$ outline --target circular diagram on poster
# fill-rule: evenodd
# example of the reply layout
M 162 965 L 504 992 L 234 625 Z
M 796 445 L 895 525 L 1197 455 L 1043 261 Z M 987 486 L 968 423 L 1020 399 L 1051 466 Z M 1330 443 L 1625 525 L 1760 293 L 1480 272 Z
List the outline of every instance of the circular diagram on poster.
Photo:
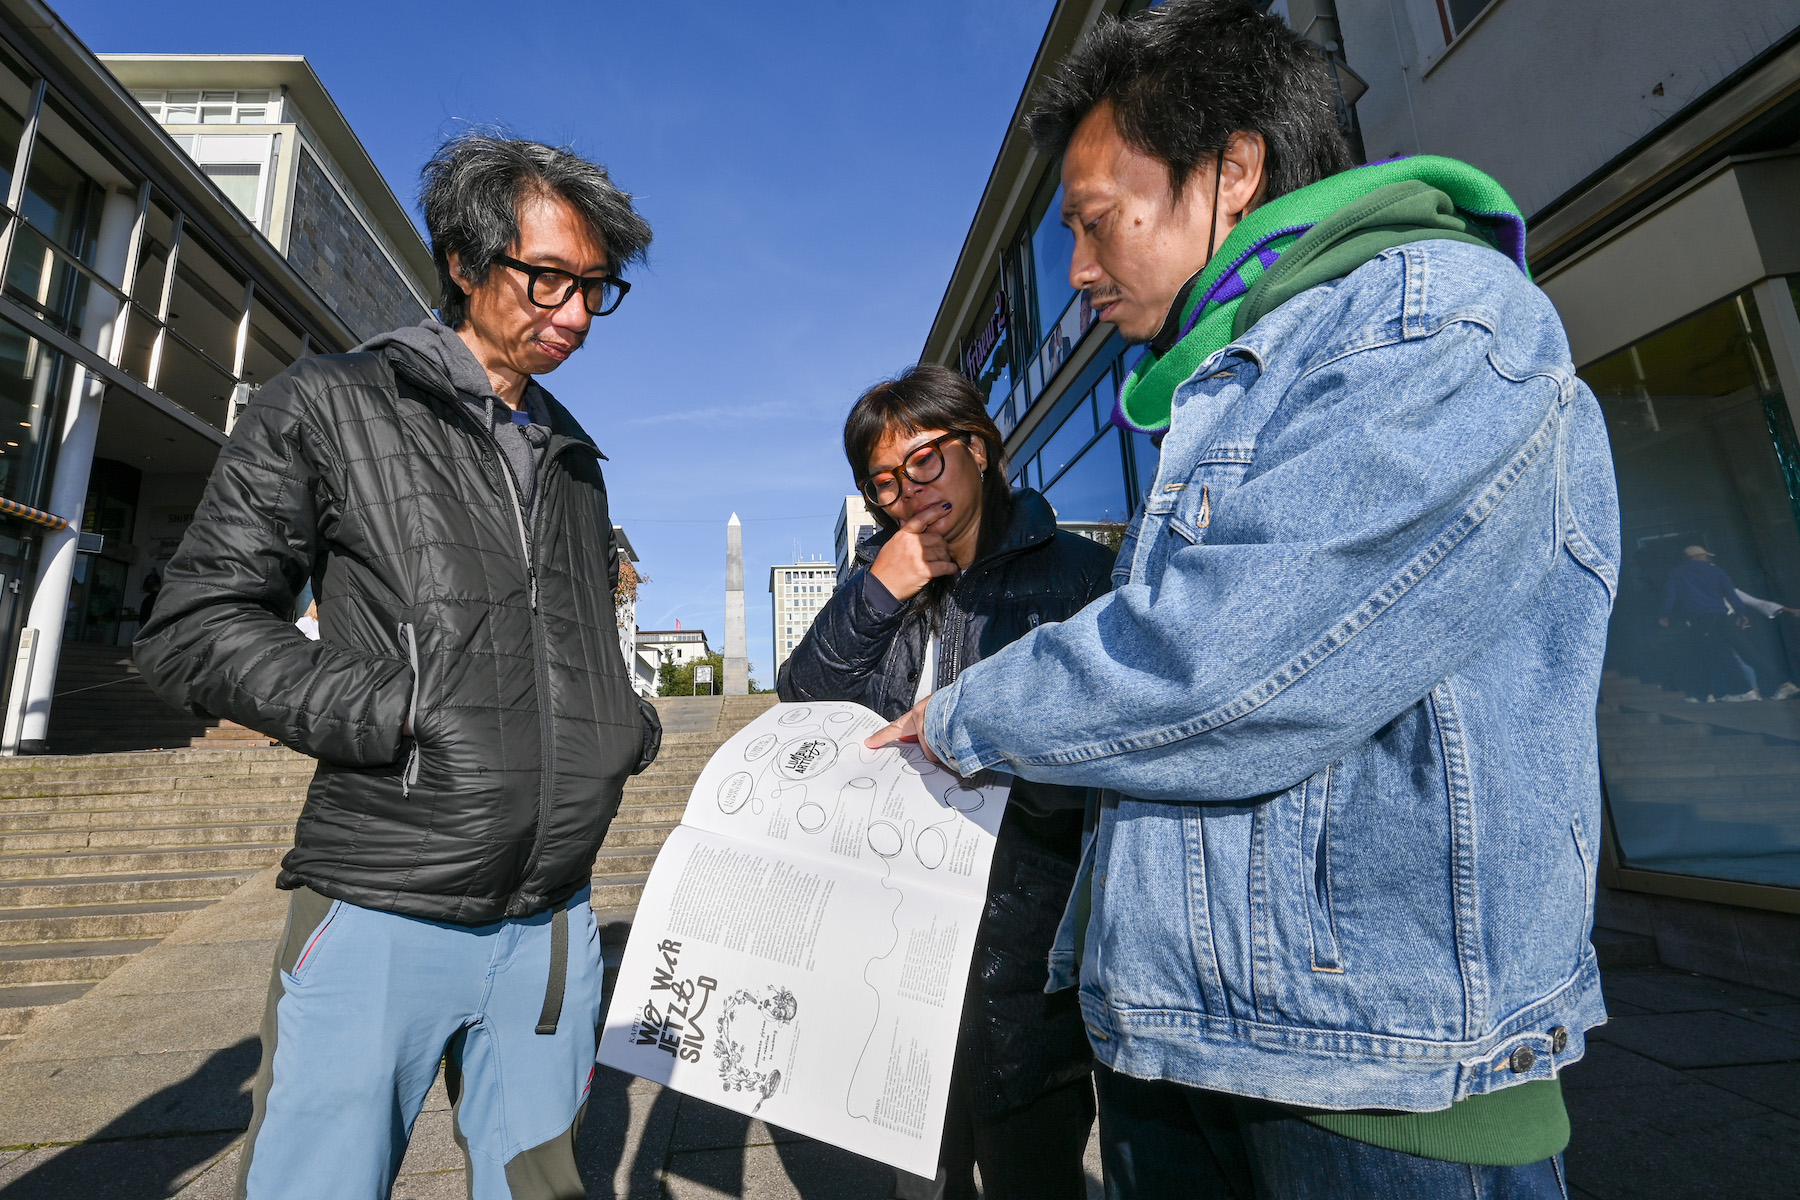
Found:
M 902 833 L 895 825 L 887 821 L 877 821 L 869 824 L 867 836 L 870 848 L 882 858 L 892 858 L 899 854 L 904 845 Z
M 754 780 L 751 773 L 740 771 L 725 778 L 718 787 L 717 798 L 719 806 L 724 813 L 732 814 L 740 810 L 752 795 Z
M 914 843 L 915 853 L 921 863 L 929 869 L 934 869 L 941 865 L 947 853 L 948 843 L 944 833 L 936 826 L 930 826 L 920 832 Z
M 943 799 L 945 805 L 963 813 L 972 813 L 980 809 L 983 805 L 985 797 L 981 791 L 963 782 L 945 792 Z
M 820 802 L 808 800 L 797 806 L 795 813 L 795 820 L 806 833 L 819 833 L 828 823 L 831 815 Z
M 752 740 L 745 748 L 744 757 L 745 761 L 755 761 L 764 757 L 774 748 L 778 740 L 776 735 L 771 733 L 762 735 Z
M 796 707 L 785 713 L 777 720 L 779 724 L 785 726 L 794 726 L 806 723 L 811 717 L 811 710 L 806 707 Z
M 782 746 L 777 752 L 774 769 L 784 778 L 797 781 L 810 778 L 830 768 L 837 760 L 838 748 L 835 742 L 822 736 L 809 736 L 796 739 Z

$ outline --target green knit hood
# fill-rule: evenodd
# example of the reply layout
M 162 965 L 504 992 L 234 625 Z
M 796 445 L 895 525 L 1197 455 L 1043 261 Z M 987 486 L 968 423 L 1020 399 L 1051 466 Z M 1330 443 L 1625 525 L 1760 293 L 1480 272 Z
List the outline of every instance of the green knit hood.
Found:
M 1430 239 L 1461 241 L 1500 250 L 1530 278 L 1525 256 L 1525 221 L 1508 195 L 1491 177 L 1464 163 L 1435 155 L 1394 159 L 1353 168 L 1277 198 L 1252 211 L 1232 231 L 1195 282 L 1181 314 L 1181 338 L 1164 353 L 1148 350 L 1122 385 L 1112 420 L 1125 429 L 1155 433 L 1168 428 L 1174 391 L 1207 357 L 1241 336 L 1266 314 L 1305 290 L 1345 276 L 1390 247 Z

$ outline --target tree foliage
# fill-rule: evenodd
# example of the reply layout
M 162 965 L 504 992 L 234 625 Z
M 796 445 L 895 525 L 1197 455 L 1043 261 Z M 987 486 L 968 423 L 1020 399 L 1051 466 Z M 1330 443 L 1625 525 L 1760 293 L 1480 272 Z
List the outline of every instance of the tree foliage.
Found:
M 664 697 L 675 696 L 704 695 L 708 693 L 697 690 L 694 680 L 694 667 L 702 663 L 711 664 L 713 671 L 712 694 L 722 694 L 724 682 L 724 659 L 722 653 L 714 652 L 701 659 L 694 659 L 682 664 L 664 663 L 658 670 L 658 695 Z M 760 687 L 752 676 L 749 681 L 749 690 L 753 695 L 773 690 Z

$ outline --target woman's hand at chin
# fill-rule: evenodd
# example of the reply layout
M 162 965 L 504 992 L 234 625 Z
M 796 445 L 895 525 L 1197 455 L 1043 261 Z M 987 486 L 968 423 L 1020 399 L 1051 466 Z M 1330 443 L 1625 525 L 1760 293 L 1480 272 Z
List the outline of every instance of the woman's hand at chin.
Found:
M 959 568 L 942 533 L 949 525 L 952 514 L 952 504 L 945 502 L 922 511 L 904 522 L 883 547 L 870 569 L 875 578 L 898 600 L 905 601 L 918 593 L 933 578 L 957 574 Z

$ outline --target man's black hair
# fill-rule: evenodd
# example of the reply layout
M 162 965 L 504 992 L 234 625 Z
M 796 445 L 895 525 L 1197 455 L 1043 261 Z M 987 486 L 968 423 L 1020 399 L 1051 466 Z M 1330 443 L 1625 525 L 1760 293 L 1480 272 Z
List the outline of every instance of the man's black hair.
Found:
M 608 269 L 617 276 L 627 264 L 642 260 L 652 237 L 650 227 L 632 207 L 632 197 L 615 186 L 605 168 L 582 158 L 571 150 L 473 129 L 447 140 L 424 167 L 421 200 L 439 280 L 439 315 L 452 328 L 466 318 L 467 298 L 450 275 L 448 255 L 457 252 L 464 277 L 477 287 L 484 281 L 497 256 L 508 254 L 519 239 L 519 204 L 535 196 L 555 197 L 570 203 L 580 214 L 608 256 Z
M 1337 122 L 1335 87 L 1320 51 L 1276 17 L 1263 14 L 1248 0 L 1172 0 L 1123 20 L 1104 16 L 1048 78 L 1026 122 L 1036 148 L 1052 158 L 1062 156 L 1082 119 L 1108 101 L 1118 131 L 1128 144 L 1166 164 L 1177 197 L 1195 169 L 1225 149 L 1234 131 L 1259 133 L 1266 144 L 1264 199 L 1273 199 L 1354 165 Z

